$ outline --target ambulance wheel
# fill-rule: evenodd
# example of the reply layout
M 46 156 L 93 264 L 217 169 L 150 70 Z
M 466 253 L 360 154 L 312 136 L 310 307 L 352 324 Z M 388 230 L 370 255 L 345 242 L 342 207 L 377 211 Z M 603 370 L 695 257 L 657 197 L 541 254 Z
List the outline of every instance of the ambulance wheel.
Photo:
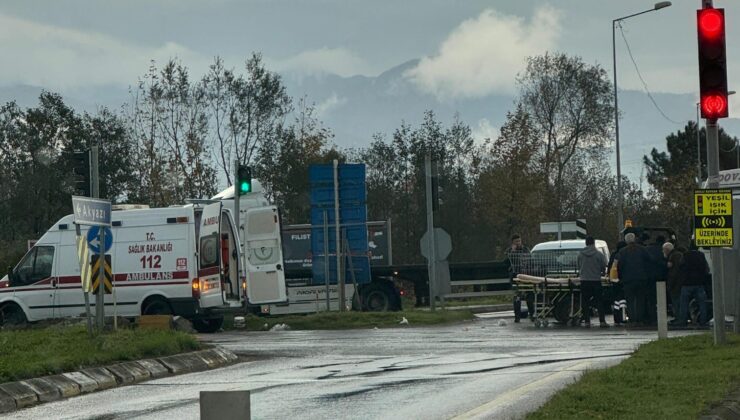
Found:
M 194 319 L 192 324 L 195 330 L 200 333 L 214 333 L 220 330 L 222 326 L 224 321 L 223 316 L 218 318 L 202 319 L 203 318 Z
M 0 327 L 18 327 L 23 326 L 27 323 L 27 319 L 24 312 L 18 305 L 11 303 L 1 306 L 0 309 Z
M 159 297 L 154 297 L 146 300 L 142 306 L 142 315 L 168 315 L 172 314 L 172 310 L 169 304 L 166 299 Z

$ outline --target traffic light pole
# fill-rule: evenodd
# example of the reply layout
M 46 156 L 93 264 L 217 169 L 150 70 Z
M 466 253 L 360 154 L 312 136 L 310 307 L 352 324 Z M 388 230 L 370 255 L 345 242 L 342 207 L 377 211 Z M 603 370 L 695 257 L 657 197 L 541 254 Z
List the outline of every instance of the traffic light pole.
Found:
M 723 273 L 723 261 L 721 248 L 715 247 L 711 247 L 711 253 L 712 265 L 711 269 L 712 273 L 712 288 L 713 316 L 714 320 L 713 331 L 714 344 L 718 345 L 726 343 L 725 330 L 725 323 Z M 718 134 L 718 124 L 716 119 L 706 119 L 707 149 L 708 188 L 715 189 L 719 187 L 719 157 Z

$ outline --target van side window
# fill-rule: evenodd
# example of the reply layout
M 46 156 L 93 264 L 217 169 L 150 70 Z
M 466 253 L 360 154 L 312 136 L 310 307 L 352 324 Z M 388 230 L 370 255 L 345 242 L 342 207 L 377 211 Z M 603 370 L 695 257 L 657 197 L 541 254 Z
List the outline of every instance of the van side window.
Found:
M 219 239 L 218 235 L 209 235 L 200 239 L 200 268 L 207 268 L 217 266 L 219 262 L 218 260 L 219 248 Z
M 37 246 L 27 253 L 23 260 L 19 264 L 14 272 L 18 285 L 30 285 L 46 278 L 51 277 L 53 264 L 54 251 L 54 247 L 48 246 Z

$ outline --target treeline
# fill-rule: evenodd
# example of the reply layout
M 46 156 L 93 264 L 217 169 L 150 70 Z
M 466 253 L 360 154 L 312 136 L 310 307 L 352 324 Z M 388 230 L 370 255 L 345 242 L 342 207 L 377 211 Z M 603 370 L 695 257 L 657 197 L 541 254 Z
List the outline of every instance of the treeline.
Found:
M 612 140 L 613 114 L 610 83 L 603 68 L 563 54 L 550 54 L 529 58 L 517 81 L 518 95 L 497 137 L 476 143 L 469 128 L 458 116 L 446 127 L 432 111 L 427 111 L 418 127 L 403 122 L 393 133 L 376 133 L 362 149 L 339 149 L 333 142 L 333 131 L 322 124 L 308 98 L 290 98 L 279 75 L 267 69 L 259 54 L 252 54 L 240 69 L 228 69 L 218 57 L 201 79 L 192 78 L 187 67 L 173 59 L 160 68 L 154 62 L 131 90 L 130 101 L 117 112 L 103 108 L 92 114 L 75 112 L 55 93 L 43 92 L 37 106 L 23 110 L 11 101 L 0 108 L 0 267 L 16 262 L 25 249 L 25 240 L 38 238 L 58 218 L 71 212 L 70 194 L 74 191 L 72 152 L 100 145 L 101 195 L 113 201 L 165 206 L 216 194 L 219 185 L 232 185 L 234 160 L 251 165 L 270 198 L 281 208 L 285 224 L 309 222 L 308 165 L 340 160 L 367 164 L 369 219 L 392 220 L 394 260 L 403 263 L 420 262 L 419 241 L 425 229 L 424 155 L 430 154 L 437 163 L 440 182 L 440 208 L 435 222 L 453 236 L 453 261 L 497 260 L 512 233 L 521 233 L 530 245 L 544 238 L 539 233 L 539 222 L 587 218 L 590 232 L 613 242 L 617 235 L 617 183 L 608 162 Z M 691 152 L 684 140 L 692 134 L 688 131 L 668 138 L 669 154 L 656 152 L 645 158 L 650 188 L 642 189 L 624 178 L 625 214 L 644 224 L 685 223 L 686 191 L 673 188 L 677 177 L 684 177 Z

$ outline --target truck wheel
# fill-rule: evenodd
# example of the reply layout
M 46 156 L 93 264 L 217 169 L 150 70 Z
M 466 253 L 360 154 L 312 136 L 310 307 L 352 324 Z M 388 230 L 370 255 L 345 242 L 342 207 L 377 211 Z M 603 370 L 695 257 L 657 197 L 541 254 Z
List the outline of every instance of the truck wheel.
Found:
M 142 315 L 172 315 L 172 310 L 168 302 L 164 298 L 157 297 L 146 300 L 142 306 Z
M 194 319 L 192 324 L 195 330 L 200 333 L 214 333 L 220 330 L 222 326 L 224 321 L 223 316 L 218 318 L 202 319 L 203 318 Z
M 21 308 L 17 304 L 10 303 L 0 307 L 0 327 L 21 327 L 26 325 L 27 321 L 25 314 Z
M 363 293 L 363 307 L 366 311 L 381 312 L 389 310 L 391 303 L 391 297 L 387 289 L 377 284 L 371 284 Z

